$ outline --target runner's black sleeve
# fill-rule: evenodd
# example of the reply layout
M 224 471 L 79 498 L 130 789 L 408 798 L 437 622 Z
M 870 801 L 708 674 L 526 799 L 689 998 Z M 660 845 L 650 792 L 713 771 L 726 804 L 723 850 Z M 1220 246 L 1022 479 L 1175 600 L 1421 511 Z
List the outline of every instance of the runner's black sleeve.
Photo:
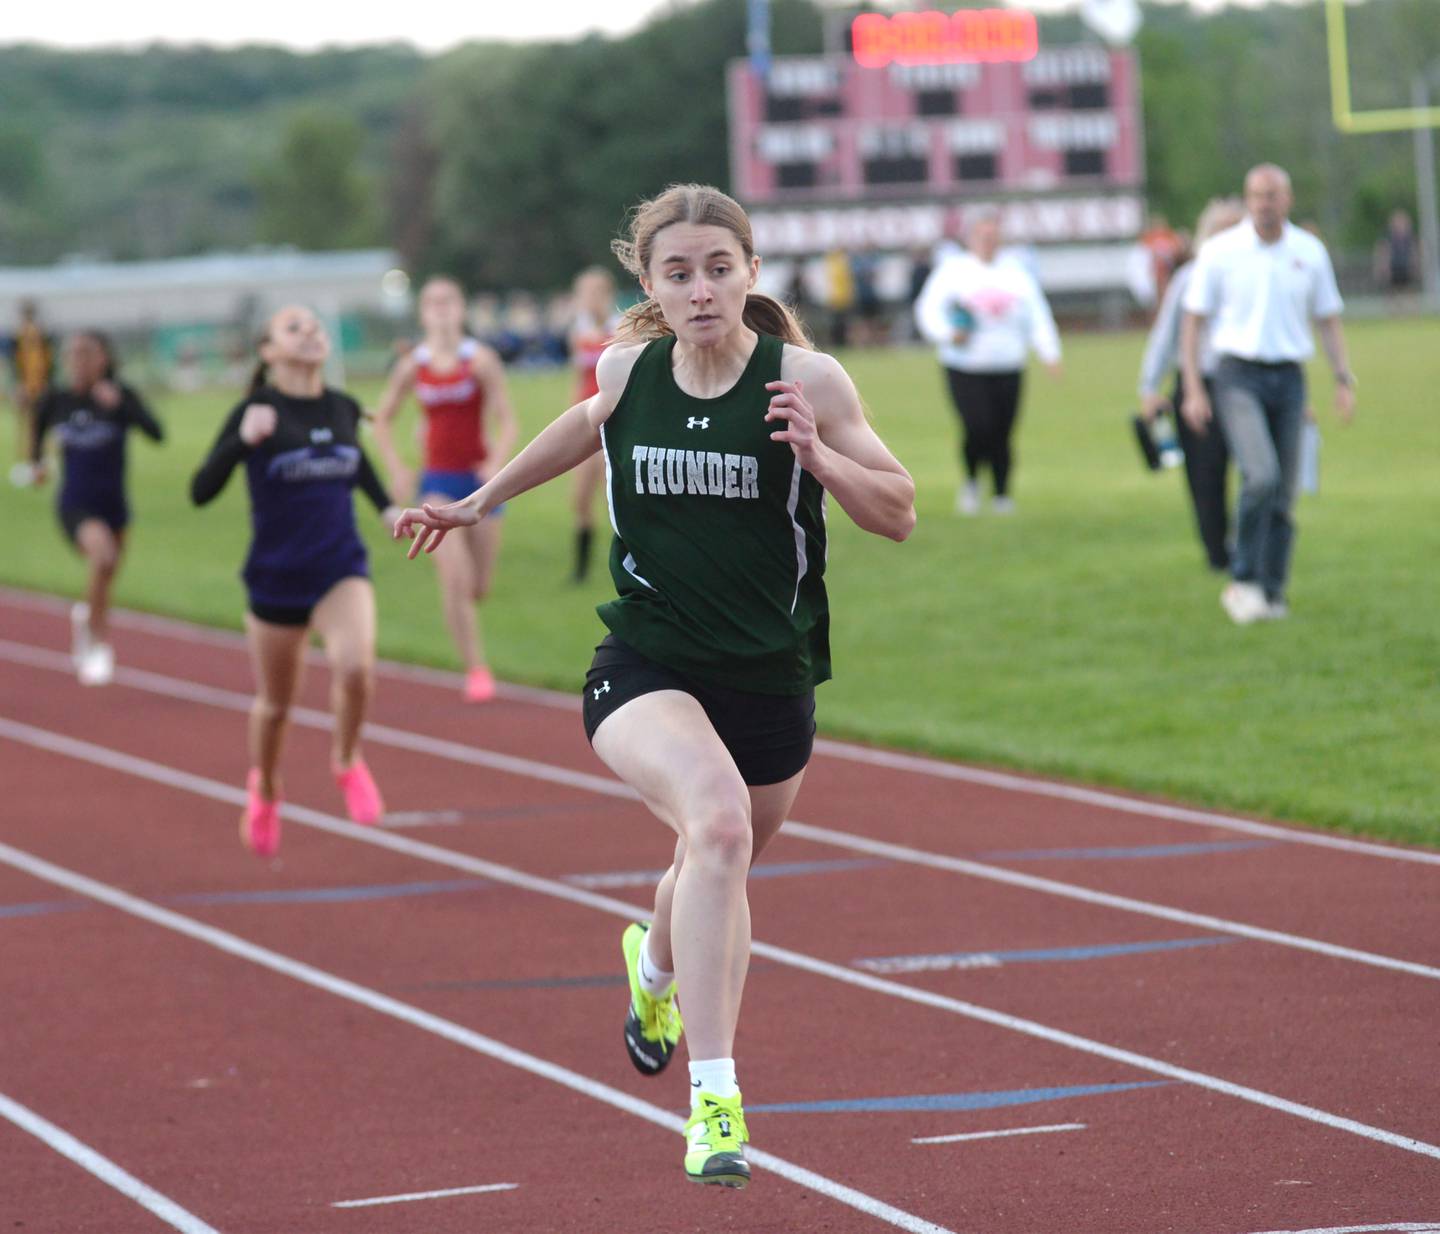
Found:
M 232 471 L 245 458 L 249 448 L 240 438 L 239 429 L 247 403 L 242 403 L 234 409 L 226 421 L 211 451 L 192 478 L 190 489 L 191 501 L 198 506 L 206 504 L 218 496 L 225 486 Z
M 349 426 L 353 441 L 360 451 L 360 462 L 356 477 L 356 484 L 379 513 L 383 513 L 392 503 L 390 495 L 374 468 L 369 457 L 360 441 L 360 427 L 365 417 L 360 404 L 346 394 L 338 394 L 341 404 L 349 418 Z
M 378 512 L 382 513 L 393 503 L 387 489 L 378 476 L 368 456 L 362 446 L 360 463 L 356 483 Z
M 32 436 L 30 446 L 30 458 L 33 465 L 42 462 L 44 440 L 53 423 L 57 406 L 57 399 L 52 391 L 44 395 L 32 413 Z
M 128 424 L 137 428 L 156 443 L 164 441 L 164 430 L 163 426 L 136 392 L 127 386 L 121 385 L 123 413 Z

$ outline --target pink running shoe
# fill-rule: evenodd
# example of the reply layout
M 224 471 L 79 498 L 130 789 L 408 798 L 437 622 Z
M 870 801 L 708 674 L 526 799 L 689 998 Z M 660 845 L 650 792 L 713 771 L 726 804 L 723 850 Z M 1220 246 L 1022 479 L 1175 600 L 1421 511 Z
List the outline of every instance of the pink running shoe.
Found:
M 367 825 L 378 824 L 384 813 L 384 803 L 375 781 L 363 760 L 357 758 L 348 769 L 333 768 L 334 776 L 344 796 L 348 815 L 356 823 Z
M 265 799 L 260 792 L 260 771 L 252 768 L 247 777 L 247 803 L 240 820 L 241 841 L 259 857 L 268 858 L 274 856 L 279 848 L 281 827 L 280 816 L 281 799 L 277 796 L 273 799 Z
M 472 668 L 467 674 L 464 691 L 464 700 L 469 703 L 481 703 L 490 701 L 495 697 L 496 687 L 494 677 L 487 666 Z

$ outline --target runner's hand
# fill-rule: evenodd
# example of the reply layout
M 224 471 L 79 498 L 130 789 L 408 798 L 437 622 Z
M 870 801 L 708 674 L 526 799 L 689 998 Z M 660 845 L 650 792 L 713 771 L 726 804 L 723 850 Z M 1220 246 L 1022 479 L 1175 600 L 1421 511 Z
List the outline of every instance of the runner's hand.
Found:
M 412 540 L 406 557 L 413 560 L 420 552 L 433 553 L 450 530 L 461 527 L 473 526 L 480 521 L 475 509 L 462 501 L 439 507 L 424 502 L 419 509 L 407 508 L 400 512 L 393 527 L 392 536 L 398 540 Z
M 96 403 L 103 409 L 109 411 L 118 406 L 121 400 L 120 390 L 112 380 L 105 379 L 95 384 L 91 391 Z
M 774 381 L 766 385 L 772 396 L 765 419 L 785 421 L 783 426 L 770 434 L 771 440 L 788 443 L 801 466 L 812 473 L 824 447 L 819 437 L 814 410 L 803 395 L 803 382 Z
M 269 404 L 248 404 L 243 414 L 239 429 L 239 437 L 248 446 L 254 447 L 270 437 L 276 430 L 278 418 L 275 408 Z

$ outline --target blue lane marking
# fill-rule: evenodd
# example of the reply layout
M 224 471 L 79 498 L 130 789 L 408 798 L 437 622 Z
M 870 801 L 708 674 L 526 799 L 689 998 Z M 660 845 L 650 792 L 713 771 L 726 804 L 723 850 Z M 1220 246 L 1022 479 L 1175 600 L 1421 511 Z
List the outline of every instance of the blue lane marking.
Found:
M 985 859 L 1002 861 L 1140 859 L 1190 856 L 1228 852 L 1234 852 L 1273 847 L 1273 841 L 1217 841 L 1219 842 L 1164 844 L 1124 847 L 1109 847 L 1000 851 L 988 852 L 981 855 Z
M 459 879 L 415 883 L 327 888 L 191 893 L 163 898 L 173 903 L 208 905 L 351 902 L 469 891 L 495 886 L 487 879 Z
M 758 864 L 750 870 L 749 879 L 755 880 L 867 869 L 889 864 L 879 859 L 838 859 L 801 862 L 779 862 Z M 572 885 L 590 888 L 607 888 L 652 885 L 666 872 L 662 869 L 649 870 L 606 872 L 568 875 L 562 880 Z
M 1166 1086 L 1170 1080 L 1127 1083 L 988 1092 L 923 1095 L 791 1103 L 746 1106 L 749 1113 L 901 1112 L 920 1111 L 969 1111 L 999 1108 L 1071 1098 Z
M 6 905 L 0 905 L 0 919 L 34 916 L 76 910 L 89 907 L 85 901 L 56 901 L 54 902 L 37 902 Z
M 861 959 L 854 961 L 854 966 L 878 973 L 899 973 L 971 968 L 995 968 L 1014 963 L 1079 961 L 1145 953 L 1171 951 L 1236 943 L 1239 939 L 1229 936 L 1206 936 L 1186 939 L 1012 951 L 928 954 Z

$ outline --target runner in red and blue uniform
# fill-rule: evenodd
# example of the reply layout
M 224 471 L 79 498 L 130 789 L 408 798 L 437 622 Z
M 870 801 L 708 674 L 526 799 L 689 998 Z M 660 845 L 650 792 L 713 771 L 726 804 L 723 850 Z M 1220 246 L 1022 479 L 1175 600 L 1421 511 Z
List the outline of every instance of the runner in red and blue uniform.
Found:
M 155 442 L 163 441 L 163 428 L 135 391 L 118 380 L 112 347 L 105 335 L 89 330 L 70 337 L 63 356 L 67 385 L 50 389 L 35 405 L 30 474 L 34 484 L 44 483 L 48 475 L 44 459 L 44 439 L 53 428 L 61 440 L 63 474 L 56 511 L 67 536 L 88 563 L 87 600 L 72 606 L 73 658 L 80 681 L 87 685 L 107 685 L 113 677 L 114 657 L 109 640 L 108 615 L 111 591 L 124 550 L 130 512 L 126 488 L 126 440 L 130 429 L 137 429 Z
M 372 693 L 376 618 L 366 550 L 356 526 L 352 493 L 358 487 L 390 524 L 397 512 L 359 443 L 360 406 L 348 395 L 324 386 L 323 369 L 331 347 L 323 326 L 311 310 L 291 306 L 275 313 L 259 346 L 260 360 L 248 396 L 231 411 L 211 452 L 192 479 L 191 500 L 202 506 L 218 497 L 236 466 L 245 467 L 251 505 L 252 541 L 242 574 L 249 599 L 246 625 L 257 675 L 257 695 L 250 717 L 251 770 L 247 781 L 248 801 L 241 819 L 242 838 L 259 856 L 272 856 L 279 844 L 281 790 L 278 769 L 289 710 L 299 687 L 310 632 L 320 635 L 331 671 L 334 720 L 332 771 L 354 822 L 374 824 L 383 816 L 383 800 L 359 751 L 359 737 Z
M 420 289 L 419 312 L 423 342 L 395 365 L 376 411 L 375 442 L 396 492 L 422 500 L 452 502 L 472 492 L 504 464 L 514 447 L 517 429 L 500 358 L 492 349 L 465 335 L 465 298 L 459 285 L 452 279 L 436 276 Z M 500 542 L 501 509 L 448 543 L 435 557 L 445 620 L 466 670 L 465 699 L 471 702 L 487 702 L 495 694 L 495 683 L 484 654 L 476 609 L 489 592 Z M 423 468 L 418 477 L 400 456 L 394 441 L 392 423 L 411 392 L 424 411 Z
M 587 401 L 599 391 L 597 369 L 601 355 L 613 339 L 622 319 L 615 306 L 616 284 L 613 275 L 605 267 L 593 266 L 576 275 L 572 290 L 575 312 L 568 338 L 571 360 L 577 374 L 573 402 Z M 572 582 L 580 584 L 588 577 L 593 537 L 595 499 L 603 482 L 605 472 L 603 455 L 598 451 L 575 469 L 572 493 L 576 532 L 575 555 Z

